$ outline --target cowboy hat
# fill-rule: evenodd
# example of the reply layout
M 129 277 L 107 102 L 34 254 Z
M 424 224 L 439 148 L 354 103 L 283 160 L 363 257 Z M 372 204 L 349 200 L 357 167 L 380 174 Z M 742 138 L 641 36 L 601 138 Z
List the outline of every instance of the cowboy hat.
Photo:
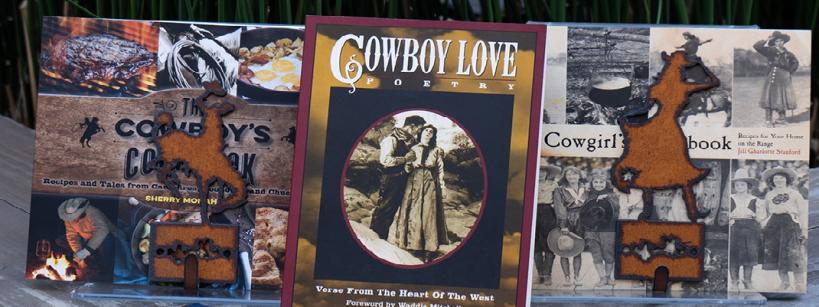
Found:
M 549 233 L 547 239 L 547 243 L 550 250 L 558 256 L 566 258 L 577 256 L 582 252 L 585 246 L 585 240 L 576 234 L 570 232 L 567 234 L 563 234 L 559 228 L 554 228 Z
M 80 217 L 84 213 L 90 202 L 87 198 L 78 197 L 76 198 L 71 198 L 66 200 L 61 203 L 58 209 L 58 214 L 60 219 L 64 221 L 73 221 Z
M 602 179 L 607 180 L 610 178 L 611 174 L 609 170 L 610 169 L 595 169 L 591 171 L 591 173 L 590 178 L 593 179 L 598 178 Z
M 779 31 L 774 31 L 772 35 L 771 35 L 773 39 L 772 40 L 780 39 L 783 40 L 783 43 L 787 43 L 790 39 L 790 36 L 787 34 L 782 33 Z
M 580 217 L 582 224 L 590 227 L 591 228 L 595 228 L 600 225 L 604 225 L 612 220 L 614 215 L 613 209 L 609 200 L 605 199 L 600 200 L 592 199 L 587 202 L 582 208 L 580 213 Z
M 545 178 L 558 178 L 558 177 L 561 173 L 561 168 L 557 166 L 551 165 L 546 164 L 546 165 L 542 164 L 540 168 L 541 172 L 545 174 Z
M 756 186 L 758 183 L 758 179 L 755 178 L 750 176 L 747 169 L 743 168 L 737 169 L 732 179 L 731 180 L 732 184 L 737 181 L 742 181 L 746 182 L 749 187 Z
M 782 166 L 778 166 L 767 170 L 763 172 L 762 176 L 762 180 L 766 182 L 774 175 L 781 174 L 787 177 L 790 183 L 794 182 L 797 178 L 796 174 L 793 170 L 781 167 Z
M 687 31 L 682 34 L 685 37 L 699 38 L 697 36 Z

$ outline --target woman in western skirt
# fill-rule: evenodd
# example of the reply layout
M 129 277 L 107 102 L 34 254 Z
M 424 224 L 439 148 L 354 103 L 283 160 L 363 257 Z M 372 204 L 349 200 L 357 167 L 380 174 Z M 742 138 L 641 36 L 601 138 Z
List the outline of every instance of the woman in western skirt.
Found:
M 753 267 L 759 263 L 758 259 L 759 243 L 761 236 L 761 219 L 765 216 L 763 202 L 749 192 L 759 183 L 756 178 L 750 177 L 746 169 L 738 169 L 732 179 L 733 193 L 730 198 L 730 239 L 730 276 L 734 289 L 740 290 L 740 284 L 747 290 L 752 290 L 752 279 Z M 743 276 L 739 276 L 739 269 L 743 269 Z
M 777 124 L 786 124 L 786 111 L 796 109 L 797 105 L 792 83 L 792 79 L 791 75 L 796 72 L 799 66 L 799 62 L 794 54 L 787 50 L 784 46 L 790 39 L 789 35 L 776 31 L 765 40 L 761 40 L 753 45 L 755 50 L 767 58 L 769 71 L 763 85 L 763 89 L 759 105 L 766 111 L 766 126 L 771 127 Z M 775 111 L 778 115 L 777 121 L 773 121 L 773 114 Z
M 795 281 L 799 286 L 805 280 L 804 275 L 806 271 L 806 260 L 803 246 L 805 242 L 807 229 L 804 221 L 800 220 L 807 216 L 807 203 L 800 193 L 792 187 L 797 178 L 794 171 L 780 167 L 776 167 L 766 170 L 763 174 L 763 178 L 772 189 L 765 194 L 766 211 L 771 214 L 763 230 L 763 247 L 764 251 L 763 270 L 777 270 L 780 278 L 780 285 L 779 290 L 786 291 L 791 287 L 791 279 L 789 273 L 793 272 Z
M 583 236 L 583 228 L 579 218 L 581 210 L 588 196 L 588 192 L 581 181 L 581 170 L 573 166 L 567 166 L 563 171 L 558 186 L 560 187 L 555 190 L 553 198 L 555 213 L 558 221 L 558 225 L 563 233 L 567 234 L 571 232 L 581 237 Z M 581 254 L 579 254 L 572 259 L 574 278 L 572 278 L 568 258 L 560 258 L 561 267 L 565 278 L 564 286 L 571 286 L 573 280 L 575 285 L 581 285 L 579 275 L 582 263 Z

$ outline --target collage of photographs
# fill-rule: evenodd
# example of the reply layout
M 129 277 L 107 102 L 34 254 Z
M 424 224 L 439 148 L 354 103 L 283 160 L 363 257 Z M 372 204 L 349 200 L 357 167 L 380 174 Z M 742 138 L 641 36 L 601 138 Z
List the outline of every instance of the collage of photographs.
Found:
M 800 134 L 808 130 L 810 109 L 810 31 L 749 30 L 722 28 L 624 27 L 559 25 L 549 27 L 543 122 L 544 131 L 558 125 L 619 125 L 624 115 L 651 118 L 657 111 L 657 104 L 646 99 L 649 84 L 655 83 L 664 63 L 660 55 L 680 51 L 699 64 L 685 69 L 683 74 L 687 82 L 703 82 L 708 78 L 702 65 L 719 79 L 718 87 L 692 94 L 677 118 L 680 128 L 704 127 L 717 134 L 773 132 Z M 807 219 L 808 161 L 782 155 L 779 160 L 747 160 L 735 158 L 690 159 L 695 166 L 709 170 L 708 175 L 693 187 L 698 210 L 709 214 L 697 220 L 705 225 L 704 282 L 673 282 L 670 288 L 688 292 L 805 292 L 805 271 L 807 224 L 799 222 Z M 612 187 L 610 169 L 616 157 L 602 158 L 578 151 L 563 157 L 541 156 L 532 285 L 533 290 L 582 290 L 609 291 L 613 289 L 646 288 L 644 283 L 631 280 L 615 280 L 612 274 L 615 249 L 614 226 L 617 220 L 635 220 L 644 209 L 643 190 L 631 189 L 628 194 Z M 654 191 L 649 221 L 688 222 L 681 189 Z
M 158 185 L 148 160 L 155 155 L 142 137 L 150 136 L 151 123 L 141 119 L 153 116 L 132 105 L 142 99 L 160 109 L 176 111 L 183 121 L 193 121 L 199 117 L 195 109 L 182 101 L 151 101 L 151 97 L 164 97 L 163 90 L 200 89 L 208 82 L 218 82 L 227 93 L 242 98 L 257 110 L 255 115 L 245 115 L 226 125 L 235 134 L 237 150 L 265 149 L 265 152 L 228 154 L 229 162 L 260 188 L 270 187 L 278 196 L 267 198 L 271 202 L 251 202 L 246 206 L 210 216 L 211 221 L 236 225 L 240 228 L 239 250 L 249 253 L 253 284 L 260 287 L 281 288 L 287 228 L 290 170 L 279 172 L 282 186 L 250 175 L 273 168 L 291 168 L 295 135 L 295 118 L 303 51 L 303 27 L 200 23 L 137 21 L 81 18 L 49 17 L 44 19 L 40 78 L 41 112 L 65 112 L 62 103 L 89 113 L 78 119 L 80 123 L 53 123 L 42 121 L 43 127 L 53 127 L 54 132 L 37 140 L 53 139 L 56 146 L 65 146 L 81 157 L 73 165 L 112 165 L 104 170 L 87 173 L 100 180 L 78 177 L 90 184 L 68 193 L 60 193 L 49 186 L 61 186 L 54 178 L 65 178 L 60 182 L 69 182 L 76 168 L 51 155 L 39 154 L 35 164 L 36 182 L 34 191 L 26 273 L 28 279 L 102 281 L 120 284 L 148 284 L 150 239 L 153 224 L 163 222 L 201 222 L 201 214 L 152 206 L 144 195 L 145 187 Z M 121 112 L 98 112 L 97 107 L 89 108 L 74 97 L 124 98 Z M 116 166 L 124 162 L 111 152 L 127 148 L 125 179 L 122 189 L 112 189 L 101 180 L 110 178 L 113 186 L 119 187 L 123 174 Z M 195 132 L 195 123 L 182 122 L 179 128 Z M 40 152 L 53 152 L 47 144 L 39 144 Z M 133 173 L 129 168 L 129 163 L 135 164 Z
M 810 31 L 780 31 L 707 28 L 634 27 L 624 28 L 552 26 L 548 28 L 549 34 L 543 124 L 604 125 L 616 125 L 619 117 L 645 108 L 648 103 L 639 97 L 646 97 L 648 85 L 653 82 L 662 66 L 660 54 L 682 50 L 687 56 L 697 58 L 720 79 L 720 87 L 694 94 L 678 120 L 683 127 L 753 127 L 780 128 L 805 126 L 809 120 Z M 701 68 L 686 71 L 691 82 L 704 78 Z M 732 107 L 747 110 L 732 117 Z

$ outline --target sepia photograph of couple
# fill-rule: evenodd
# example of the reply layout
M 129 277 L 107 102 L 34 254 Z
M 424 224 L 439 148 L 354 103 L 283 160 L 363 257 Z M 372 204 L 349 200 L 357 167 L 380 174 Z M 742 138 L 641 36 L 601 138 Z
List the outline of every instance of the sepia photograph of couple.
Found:
M 471 234 L 480 217 L 484 205 L 485 175 L 481 153 L 474 141 L 457 122 L 442 114 L 426 110 L 408 110 L 389 115 L 377 121 L 361 137 L 351 152 L 343 175 L 343 204 L 349 226 L 360 245 L 372 256 L 382 262 L 401 267 L 424 267 L 440 261 L 456 251 Z

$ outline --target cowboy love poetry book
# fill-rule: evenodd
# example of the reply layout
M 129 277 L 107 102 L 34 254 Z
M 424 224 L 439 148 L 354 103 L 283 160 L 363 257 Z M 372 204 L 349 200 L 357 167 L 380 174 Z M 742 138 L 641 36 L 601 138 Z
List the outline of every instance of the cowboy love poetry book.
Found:
M 527 278 L 539 124 L 545 28 L 525 25 L 492 25 L 477 23 L 393 20 L 338 17 L 308 17 L 290 214 L 286 277 L 283 304 L 297 306 L 402 306 L 472 306 L 525 305 L 527 301 Z

